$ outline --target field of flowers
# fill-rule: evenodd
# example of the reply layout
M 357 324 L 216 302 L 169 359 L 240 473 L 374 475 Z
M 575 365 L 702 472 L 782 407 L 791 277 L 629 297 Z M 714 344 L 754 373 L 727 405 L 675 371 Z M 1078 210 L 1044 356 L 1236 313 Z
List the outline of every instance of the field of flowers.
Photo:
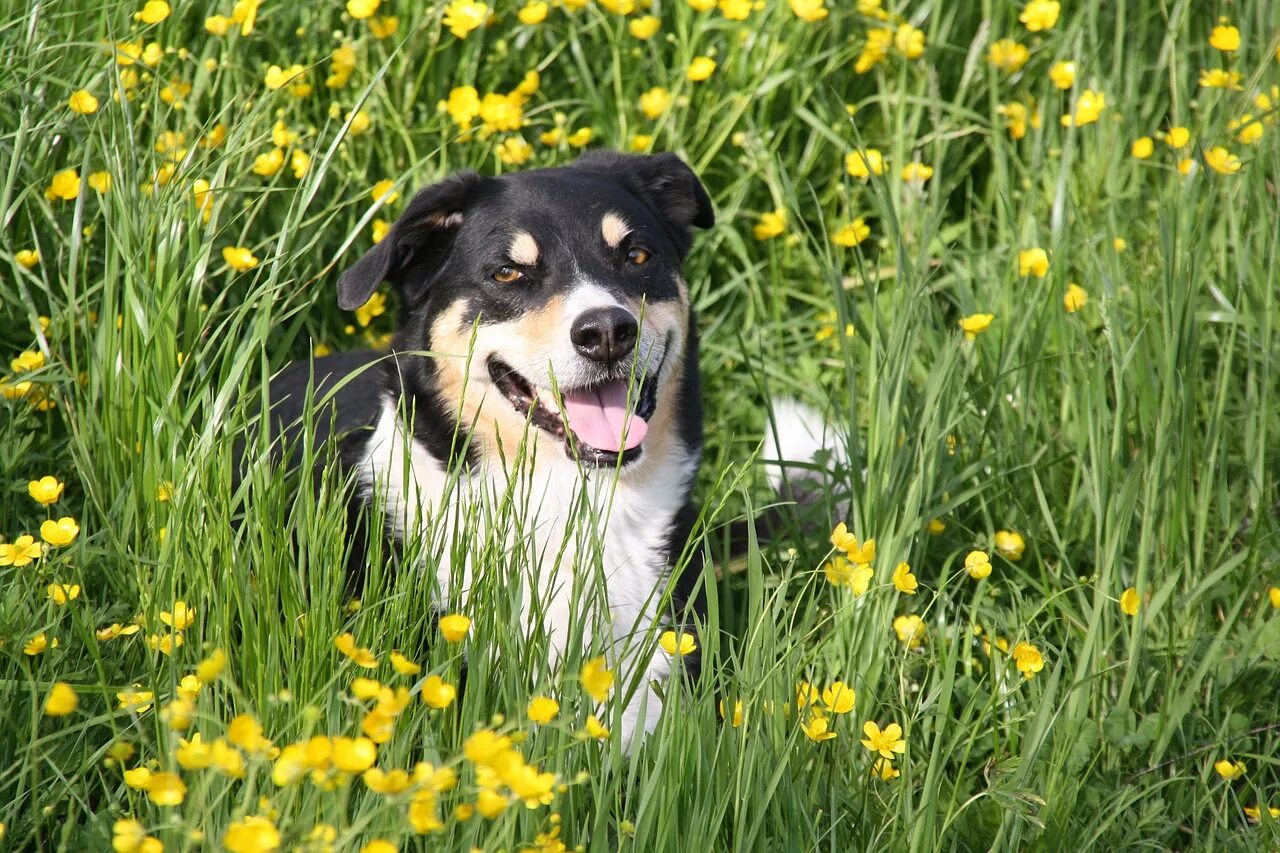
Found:
M 28 0 L 0 10 L 0 847 L 25 850 L 446 850 L 1277 849 L 1280 835 L 1280 5 L 1271 2 L 816 0 L 317 1 Z M 509 579 L 528 569 L 492 521 L 480 542 L 501 572 L 436 625 L 430 574 L 390 577 L 375 563 L 359 599 L 345 594 L 341 501 L 264 464 L 233 494 L 231 445 L 260 409 L 259 385 L 290 359 L 385 342 L 395 305 L 381 292 L 353 315 L 335 307 L 336 273 L 381 237 L 414 189 L 464 167 L 491 173 L 560 163 L 594 147 L 680 153 L 705 180 L 720 220 L 696 245 L 687 270 L 700 319 L 707 422 L 699 537 L 684 559 L 702 565 L 711 609 L 698 635 L 652 637 L 665 655 L 701 652 L 701 675 L 673 680 L 656 734 L 628 755 L 614 734 L 624 684 L 601 649 L 577 648 L 548 676 L 545 639 L 521 631 Z M 808 529 L 728 555 L 724 525 L 773 501 L 757 461 L 768 399 L 786 396 L 818 406 L 840 429 L 849 459 Z

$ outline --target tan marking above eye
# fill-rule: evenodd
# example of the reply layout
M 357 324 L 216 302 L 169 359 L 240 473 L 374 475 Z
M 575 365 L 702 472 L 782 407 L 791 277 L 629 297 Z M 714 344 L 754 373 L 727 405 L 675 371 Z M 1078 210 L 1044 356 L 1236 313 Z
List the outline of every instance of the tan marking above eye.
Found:
M 621 245 L 622 241 L 632 230 L 623 218 L 617 213 L 611 211 L 605 213 L 601 221 L 601 233 L 606 244 L 611 248 L 616 249 Z
M 512 267 L 504 266 L 494 273 L 492 278 L 499 283 L 513 283 L 524 277 L 524 274 L 519 270 Z
M 511 261 L 522 266 L 535 266 L 539 258 L 539 247 L 532 235 L 524 231 L 520 231 L 513 236 L 508 250 L 508 255 Z

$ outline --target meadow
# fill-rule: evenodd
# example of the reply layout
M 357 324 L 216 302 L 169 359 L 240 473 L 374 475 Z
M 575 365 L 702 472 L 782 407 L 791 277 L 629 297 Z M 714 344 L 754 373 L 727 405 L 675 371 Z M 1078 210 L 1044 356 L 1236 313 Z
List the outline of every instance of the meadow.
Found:
M 558 0 L 551 2 L 15 0 L 0 4 L 0 739 L 0 848 L 20 850 L 398 850 L 1277 849 L 1280 845 L 1280 196 L 1280 6 L 1266 0 L 1091 3 L 995 0 Z M 538 570 L 518 547 L 519 507 L 492 506 L 483 531 L 418 549 L 473 549 L 490 569 L 466 611 L 449 601 L 437 626 L 432 573 L 388 573 L 375 552 L 365 589 L 346 593 L 341 483 L 329 476 L 318 489 L 264 462 L 233 491 L 232 445 L 263 409 L 259 387 L 292 358 L 387 343 L 395 299 L 382 291 L 354 314 L 336 308 L 336 275 L 383 235 L 414 190 L 463 167 L 491 174 L 560 163 L 595 148 L 679 153 L 705 181 L 719 222 L 698 238 L 686 269 L 701 327 L 706 430 L 698 535 L 681 560 L 701 570 L 710 610 L 695 637 L 648 637 L 674 657 L 696 644 L 702 671 L 665 684 L 666 709 L 653 736 L 628 755 L 615 733 L 624 684 L 601 649 L 576 648 L 548 675 L 545 640 L 519 625 L 514 579 Z M 726 526 L 776 502 L 759 460 L 769 400 L 802 399 L 837 426 L 846 456 L 805 525 L 729 554 Z

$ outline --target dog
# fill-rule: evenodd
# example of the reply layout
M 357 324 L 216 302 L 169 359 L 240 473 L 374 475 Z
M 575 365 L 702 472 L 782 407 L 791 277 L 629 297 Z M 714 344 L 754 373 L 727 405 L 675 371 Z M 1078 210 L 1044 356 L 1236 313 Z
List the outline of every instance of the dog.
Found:
M 391 353 L 349 352 L 291 364 L 268 384 L 273 448 L 299 448 L 308 401 L 321 402 L 310 421 L 314 443 L 335 443 L 340 464 L 353 484 L 350 513 L 354 531 L 375 503 L 384 509 L 385 529 L 371 532 L 399 549 L 433 520 L 449 529 L 458 502 L 480 493 L 515 494 L 533 517 L 523 520 L 541 588 L 524 590 L 522 610 L 527 626 L 540 619 L 554 661 L 580 636 L 586 649 L 591 620 L 575 614 L 574 588 L 588 570 L 602 572 L 610 635 L 603 643 L 623 685 L 643 671 L 643 687 L 634 691 L 623 708 L 621 738 L 626 748 L 656 725 L 661 703 L 654 687 L 670 675 L 671 658 L 653 651 L 658 628 L 666 627 L 663 597 L 670 584 L 673 611 L 701 615 L 696 570 L 670 577 L 696 519 L 691 494 L 701 455 L 703 415 L 699 385 L 697 328 L 682 267 L 696 229 L 715 224 L 709 195 L 690 167 L 673 154 L 643 156 L 594 151 L 566 166 L 484 177 L 472 172 L 457 174 L 418 192 L 382 240 L 338 277 L 338 304 L 348 311 L 363 305 L 383 282 L 391 283 L 399 303 Z M 465 601 L 476 571 L 494 571 L 469 559 L 457 566 L 447 547 L 423 552 L 415 569 L 434 572 L 442 599 Z M 566 527 L 580 498 L 601 521 L 597 546 L 584 550 Z M 350 570 L 357 573 L 367 559 L 363 547 L 354 547 Z

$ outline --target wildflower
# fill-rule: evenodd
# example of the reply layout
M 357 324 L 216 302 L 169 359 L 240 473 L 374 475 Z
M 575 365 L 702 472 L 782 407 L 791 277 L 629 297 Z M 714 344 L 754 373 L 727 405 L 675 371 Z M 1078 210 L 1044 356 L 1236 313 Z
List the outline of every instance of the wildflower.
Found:
M 371 189 L 369 194 L 371 199 L 376 203 L 392 204 L 399 199 L 399 192 L 394 190 L 394 181 L 390 179 L 383 179 L 375 184 Z
M 163 623 L 177 631 L 183 631 L 194 623 L 196 616 L 196 608 L 190 607 L 185 601 L 179 600 L 174 603 L 172 611 L 161 611 L 160 618 Z
M 1209 43 L 1214 49 L 1224 52 L 1234 52 L 1240 48 L 1241 38 L 1239 30 L 1234 26 L 1223 23 L 1214 27 L 1210 34 Z
M 577 130 L 567 136 L 566 141 L 570 147 L 577 148 L 585 147 L 590 141 L 593 136 L 593 130 L 589 127 L 585 127 Z
M 373 319 L 385 313 L 386 307 L 385 297 L 383 293 L 375 292 L 370 298 L 355 311 L 357 323 L 362 327 L 367 327 Z
M 230 18 L 222 15 L 213 15 L 206 18 L 204 22 L 204 29 L 213 36 L 223 36 L 228 33 L 233 22 Z
M 452 0 L 445 9 L 443 23 L 456 38 L 463 39 L 471 32 L 481 26 L 489 19 L 489 7 L 483 3 L 473 2 L 473 0 Z
M 1119 601 L 1120 607 L 1123 613 L 1128 616 L 1136 616 L 1140 605 L 1140 597 L 1135 587 L 1128 587 L 1122 593 Z
M 64 483 L 51 476 L 45 476 L 37 480 L 28 482 L 28 493 L 33 500 L 44 506 L 48 506 L 58 501 L 62 495 L 64 488 Z
M 1079 127 L 1094 123 L 1098 120 L 1102 112 L 1106 107 L 1106 101 L 1105 94 L 1086 88 L 1080 95 L 1076 102 L 1074 113 L 1062 116 L 1060 122 L 1065 127 Z
M 377 218 L 371 224 L 371 238 L 373 243 L 376 244 L 382 240 L 390 230 L 390 223 L 383 219 Z
M 1025 540 L 1020 534 L 1014 531 L 998 530 L 993 537 L 996 550 L 1007 559 L 1015 562 L 1021 559 L 1025 549 Z
M 690 64 L 686 72 L 687 78 L 693 82 L 701 82 L 707 80 L 714 72 L 717 66 L 715 60 L 708 56 L 697 56 Z
M 1060 3 L 1055 0 L 1030 0 L 1019 16 L 1019 21 L 1031 32 L 1039 32 L 1051 29 L 1057 22 L 1060 12 Z
M 1280 609 L 1280 587 L 1270 587 L 1268 591 L 1268 595 L 1271 606 L 1275 609 Z
M 1251 145 L 1256 143 L 1263 137 L 1264 129 L 1261 121 L 1254 120 L 1252 114 L 1246 112 L 1240 119 L 1228 121 L 1228 130 L 1235 133 L 1235 139 L 1241 143 Z
M 302 77 L 305 73 L 304 66 L 297 64 L 293 64 L 287 69 L 283 69 L 279 66 L 274 64 L 269 66 L 264 78 L 264 83 L 268 89 L 273 91 L 278 90 L 292 83 Z
M 926 642 L 927 632 L 923 620 L 916 613 L 896 616 L 892 625 L 899 641 L 905 645 L 909 651 L 921 646 Z
M 696 11 L 701 12 L 711 11 L 710 10 L 716 7 L 716 0 L 687 0 L 690 7 Z
M 942 534 L 946 529 L 946 524 L 940 519 L 934 518 L 925 524 L 925 529 L 930 535 L 937 536 Z
M 1029 127 L 1037 130 L 1041 125 L 1041 116 L 1039 111 L 1018 102 L 1011 102 L 997 107 L 997 113 L 1005 118 L 1006 128 L 1013 139 L 1018 140 L 1025 137 Z
M 466 637 L 472 621 L 466 616 L 459 614 L 451 614 L 441 618 L 438 624 L 441 635 L 447 642 L 454 643 L 460 642 Z
M 987 57 L 988 61 L 998 69 L 1010 74 L 1015 73 L 1020 70 L 1030 58 L 1030 53 L 1027 47 L 1012 39 L 1005 38 L 994 42 L 989 48 Z
M 454 700 L 456 696 L 456 687 L 445 682 L 437 675 L 433 674 L 426 679 L 422 686 L 421 694 L 424 702 L 432 708 L 441 709 L 447 708 Z
M 197 666 L 195 673 L 196 678 L 202 683 L 210 683 L 218 678 L 224 670 L 226 662 L 226 653 L 219 648 L 214 651 Z
M 146 790 L 150 800 L 160 806 L 173 806 L 180 805 L 185 798 L 187 788 L 184 782 L 177 774 L 169 772 L 152 773 Z
M 901 23 L 894 34 L 894 44 L 897 50 L 908 60 L 914 60 L 923 55 L 925 46 L 925 35 L 923 31 L 906 23 Z
M 719 0 L 718 5 L 722 15 L 727 19 L 740 21 L 748 18 L 752 9 L 752 0 Z
M 545 724 L 554 719 L 559 714 L 559 703 L 554 699 L 548 697 L 536 696 L 529 701 L 526 710 L 527 717 L 534 723 Z
M 380 4 L 381 0 L 349 0 L 346 4 L 346 9 L 349 15 L 354 19 L 361 20 L 372 17 L 377 11 Z
M 308 153 L 300 149 L 294 149 L 290 155 L 290 166 L 296 180 L 304 177 L 309 169 L 311 158 Z
M 836 586 L 848 586 L 858 596 L 864 595 L 874 574 L 872 567 L 868 564 L 854 564 L 842 555 L 835 555 L 824 567 L 825 576 L 828 582 Z
M 1250 823 L 1260 823 L 1261 819 L 1261 805 L 1256 805 L 1251 807 L 1243 807 L 1243 812 Z M 1280 820 L 1280 807 L 1268 807 L 1268 813 L 1272 820 Z
M 882 758 L 892 760 L 895 754 L 905 753 L 906 745 L 901 726 L 893 722 L 882 730 L 874 721 L 867 721 L 863 727 L 863 731 L 866 736 L 861 742 L 864 747 L 874 753 L 878 753 Z
M 477 795 L 475 806 L 477 812 L 487 819 L 495 819 L 503 813 L 509 804 L 509 800 L 504 796 L 491 788 L 484 788 Z
M 823 714 L 815 711 L 809 718 L 808 723 L 801 723 L 801 728 L 809 739 L 814 742 L 820 742 L 836 738 L 838 733 L 830 730 L 830 719 Z
M 496 132 L 517 131 L 524 125 L 523 108 L 525 97 L 517 91 L 507 94 L 489 93 L 480 101 L 479 116 L 484 125 L 484 131 L 486 135 Z
M 387 796 L 392 796 L 402 793 L 410 787 L 412 782 L 407 771 L 400 769 L 395 769 L 389 772 L 384 771 L 376 767 L 371 767 L 363 772 L 362 778 L 367 788 L 375 792 Z
M 1043 658 L 1037 647 L 1025 642 L 1020 642 L 1013 648 L 1012 655 L 1019 671 L 1029 680 L 1037 673 L 1043 670 L 1044 664 Z
M 79 597 L 81 590 L 80 584 L 60 584 L 54 583 L 48 585 L 46 589 L 47 598 L 51 600 L 57 605 L 61 606 Z
M 1063 298 L 1063 303 L 1065 310 L 1069 313 L 1074 313 L 1084 307 L 1088 300 L 1088 295 L 1087 291 L 1076 283 L 1069 283 Z
M 1199 165 L 1193 158 L 1187 157 L 1179 160 L 1176 166 L 1179 173 L 1184 176 L 1192 176 L 1196 171 Z
M 1045 277 L 1049 268 L 1049 258 L 1047 253 L 1042 247 L 1034 247 L 1019 251 L 1018 260 L 1018 267 L 1019 275 L 1024 277 L 1030 275 L 1040 278 Z
M 365 844 L 360 848 L 359 853 L 397 853 L 397 847 L 391 842 L 384 839 L 373 839 Z
M 884 171 L 884 161 L 881 152 L 876 149 L 868 149 L 864 152 L 857 151 L 846 154 L 845 163 L 846 171 L 853 177 L 866 180 L 872 175 L 882 175 Z
M 974 550 L 969 552 L 964 561 L 964 567 L 969 576 L 976 580 L 984 579 L 991 574 L 992 568 L 988 554 L 980 550 Z
M 1146 159 L 1150 157 L 1154 150 L 1154 144 L 1152 139 L 1147 136 L 1143 136 L 1134 141 L 1131 146 L 1130 152 L 1132 156 L 1138 159 Z
M 81 180 L 76 169 L 72 168 L 58 172 L 54 175 L 49 186 L 44 193 L 46 199 L 51 200 L 57 199 L 65 201 L 73 200 L 78 197 L 81 186 Z
M 376 760 L 377 754 L 376 747 L 373 741 L 365 737 L 333 737 L 331 744 L 331 761 L 337 769 L 348 773 L 359 774 L 370 768 Z
M 96 97 L 86 90 L 81 89 L 73 92 L 69 98 L 68 103 L 68 107 L 77 114 L 86 115 L 92 114 L 98 110 L 99 102 Z
M 865 241 L 870 234 L 870 228 L 866 225 L 864 217 L 857 217 L 852 222 L 841 227 L 832 233 L 832 240 L 835 245 L 851 248 Z
M 1205 69 L 1200 72 L 1199 81 L 1199 86 L 1203 88 L 1218 88 L 1239 91 L 1243 90 L 1241 83 L 1243 75 L 1238 71 L 1228 71 L 1220 69 Z
M 852 710 L 855 704 L 856 696 L 854 689 L 841 681 L 834 681 L 822 691 L 822 701 L 830 712 L 838 714 L 846 713 Z
M 282 841 L 280 833 L 269 818 L 253 814 L 230 824 L 222 840 L 224 848 L 231 853 L 265 853 L 279 849 Z
M 1207 166 L 1218 174 L 1230 175 L 1238 173 L 1241 169 L 1242 165 L 1238 157 L 1230 152 L 1224 146 L 1216 146 L 1204 151 L 1204 160 Z
M 514 136 L 508 138 L 498 145 L 497 152 L 502 163 L 506 165 L 522 165 L 533 155 L 533 146 L 520 136 Z
M 639 99 L 639 107 L 642 113 L 649 119 L 656 119 L 663 115 L 671 106 L 673 98 L 669 91 L 661 87 L 653 87 L 642 94 Z
M 918 587 L 918 582 L 916 576 L 912 574 L 908 563 L 904 562 L 900 562 L 895 567 L 892 574 L 891 579 L 896 589 L 900 592 L 910 595 L 916 594 Z
M 116 694 L 119 704 L 119 708 L 133 713 L 141 714 L 150 709 L 154 698 L 154 693 L 150 691 L 143 691 L 132 688 Z
M 139 790 L 144 790 L 150 785 L 152 774 L 151 770 L 145 766 L 123 771 L 123 780 L 128 787 Z
M 840 522 L 836 526 L 830 536 L 829 540 L 834 548 L 846 553 L 859 547 L 857 537 L 853 534 L 849 532 L 845 522 Z
M 64 516 L 55 521 L 50 519 L 43 522 L 40 529 L 41 538 L 49 544 L 58 547 L 63 547 L 72 543 L 78 535 L 80 528 L 76 521 L 71 517 Z
M 24 249 L 15 253 L 15 259 L 19 265 L 26 269 L 31 269 L 38 265 L 40 258 L 38 251 L 30 249 Z
M 735 700 L 733 710 L 731 717 L 726 712 L 723 698 L 718 704 L 719 714 L 722 719 L 727 719 L 734 728 L 740 727 L 744 720 L 744 705 L 742 700 Z
M 752 233 L 756 240 L 763 241 L 771 239 L 784 233 L 786 229 L 787 211 L 781 207 L 771 212 L 761 213 L 759 223 L 753 226 Z
M 251 169 L 253 173 L 262 177 L 270 177 L 275 175 L 285 163 L 285 154 L 282 148 L 277 147 L 265 153 L 256 156 Z
M 357 646 L 354 636 L 350 632 L 339 635 L 334 641 L 335 645 L 341 653 L 362 667 L 372 669 L 378 665 L 377 659 L 369 649 Z
M 607 668 L 604 657 L 596 657 L 583 664 L 579 677 L 584 689 L 596 702 L 602 702 L 607 698 L 612 688 L 614 680 L 614 673 Z
M 598 718 L 595 714 L 590 714 L 587 719 L 584 726 L 584 732 L 589 738 L 602 740 L 607 739 L 610 735 L 610 731 Z
M 264 755 L 272 749 L 271 741 L 264 736 L 261 724 L 252 714 L 242 713 L 233 718 L 227 727 L 226 734 L 228 740 L 251 755 Z
M 227 261 L 227 265 L 238 273 L 246 273 L 259 264 L 259 260 L 247 246 L 223 246 L 223 260 Z
M 480 99 L 477 91 L 473 86 L 454 87 L 450 92 L 447 100 L 439 102 L 438 109 L 447 113 L 457 126 L 462 130 L 470 129 L 471 124 L 480 113 Z
M 158 651 L 167 656 L 171 654 L 174 648 L 182 647 L 184 641 L 181 633 L 172 633 L 167 635 L 153 634 L 147 637 L 147 646 L 154 651 Z
M 390 658 L 393 667 L 399 674 L 409 676 L 418 674 L 421 670 L 421 665 L 411 660 L 397 651 L 391 651 Z
M 527 3 L 519 9 L 517 16 L 520 22 L 527 26 L 535 26 L 545 21 L 549 11 L 549 4 L 540 0 L 534 0 L 534 2 Z
M 1112 243 L 1114 251 L 1118 252 L 1124 252 L 1127 248 L 1127 243 L 1125 239 L 1120 237 L 1117 237 L 1113 239 Z
M 50 646 L 49 640 L 44 632 L 40 632 L 29 639 L 23 646 L 23 651 L 26 655 L 34 657 L 46 651 Z M 57 648 L 59 643 L 56 637 L 52 642 L 52 647 Z
M 672 630 L 667 630 L 660 636 L 659 645 L 667 655 L 688 655 L 697 650 L 696 638 L 691 634 L 682 631 L 678 634 Z
M 803 21 L 812 23 L 828 17 L 829 11 L 825 6 L 825 0 L 789 0 L 789 4 L 793 13 Z
M 963 331 L 967 340 L 973 340 L 981 333 L 987 330 L 994 318 L 994 314 L 980 313 L 967 315 L 959 321 L 959 325 Z
M 169 17 L 171 10 L 169 4 L 163 0 L 148 0 L 140 12 L 135 13 L 134 18 L 145 24 L 150 25 L 160 23 Z
M 393 35 L 398 31 L 399 25 L 399 18 L 393 15 L 391 16 L 383 16 L 369 20 L 368 25 L 371 35 L 376 39 L 380 40 L 385 39 Z
M 143 824 L 134 819 L 119 819 L 114 822 L 113 829 L 112 849 L 118 853 L 135 853 L 140 850 L 147 836 Z
M 1246 765 L 1241 761 L 1232 761 L 1229 759 L 1221 759 L 1214 763 L 1214 768 L 1221 778 L 1227 781 L 1233 781 L 1242 777 L 1246 771 Z
M 10 365 L 14 373 L 20 373 L 38 370 L 44 366 L 45 362 L 43 353 L 37 350 L 28 350 L 21 353 L 15 358 L 11 360 Z
M 916 162 L 912 162 L 903 167 L 901 171 L 901 177 L 903 181 L 908 183 L 915 182 L 923 182 L 931 178 L 934 173 L 934 168 L 928 165 Z
M 900 776 L 900 771 L 896 769 L 892 761 L 884 758 L 877 758 L 872 768 L 872 776 L 883 781 L 889 781 Z
M 1190 142 L 1190 132 L 1188 128 L 1181 126 L 1173 126 L 1163 136 L 1163 141 L 1169 146 L 1176 149 L 1185 147 Z
M 639 40 L 647 40 L 652 38 L 659 31 L 661 24 L 660 18 L 652 15 L 645 15 L 634 19 L 629 22 L 628 27 L 630 34 L 635 38 Z
M 1076 63 L 1072 61 L 1058 61 L 1049 69 L 1049 77 L 1054 86 L 1061 90 L 1070 90 L 1074 84 L 1076 76 Z
M 69 683 L 59 681 L 54 684 L 45 700 L 43 711 L 45 715 L 57 717 L 65 716 L 73 712 L 78 704 L 78 696 Z
M 130 636 L 137 633 L 141 630 L 139 625 L 133 624 L 123 625 L 114 622 L 111 626 L 95 630 L 95 638 L 101 642 L 113 640 L 120 636 Z

